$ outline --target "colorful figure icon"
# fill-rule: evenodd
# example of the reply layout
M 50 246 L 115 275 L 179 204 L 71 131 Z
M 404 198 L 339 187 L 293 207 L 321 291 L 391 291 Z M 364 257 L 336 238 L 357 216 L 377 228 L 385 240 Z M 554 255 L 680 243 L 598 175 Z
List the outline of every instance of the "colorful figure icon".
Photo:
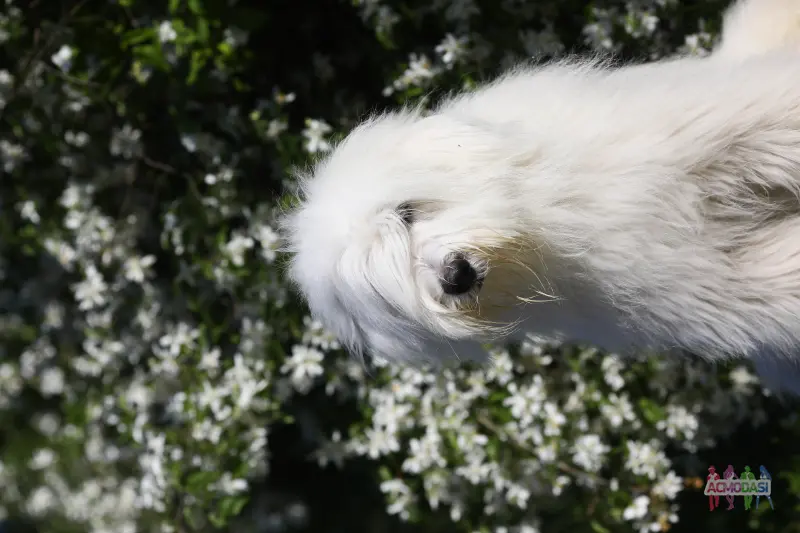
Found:
M 751 471 L 749 466 L 744 466 L 744 472 L 741 474 L 740 479 L 748 481 L 753 481 L 756 479 L 755 474 Z M 753 495 L 744 495 L 744 504 L 745 510 L 749 510 L 752 504 Z
M 733 466 L 729 464 L 723 475 L 725 480 L 732 480 L 737 478 Z M 733 494 L 730 494 L 725 496 L 729 504 L 727 508 L 728 512 L 734 508 L 734 504 L 735 498 Z
M 771 476 L 765 467 L 762 464 L 759 468 L 760 470 L 760 474 L 759 479 L 767 479 L 772 480 Z M 771 494 L 766 496 L 770 504 L 770 508 L 774 510 L 773 501 L 772 503 Z M 756 507 L 758 510 L 760 495 L 757 495 L 756 500 Z
M 709 474 L 707 477 L 707 483 L 710 482 L 719 480 L 720 478 L 719 474 L 717 474 L 713 465 L 708 468 Z M 710 511 L 712 511 L 719 506 L 719 495 L 709 495 L 709 505 Z

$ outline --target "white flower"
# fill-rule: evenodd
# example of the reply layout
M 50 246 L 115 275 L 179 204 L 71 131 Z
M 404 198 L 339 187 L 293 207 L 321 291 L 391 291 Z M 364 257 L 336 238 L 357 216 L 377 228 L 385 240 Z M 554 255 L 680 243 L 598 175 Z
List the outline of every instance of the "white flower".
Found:
M 18 209 L 21 217 L 29 221 L 34 224 L 38 224 L 40 220 L 40 216 L 36 208 L 36 204 L 32 201 L 28 200 L 18 204 Z
M 231 392 L 227 387 L 221 386 L 217 386 L 209 381 L 202 382 L 202 390 L 194 394 L 197 407 L 204 409 L 209 408 L 215 414 L 222 412 L 225 405 L 225 401 Z
M 613 41 L 613 18 L 608 10 L 595 7 L 590 8 L 591 15 L 595 22 L 591 23 L 584 27 L 583 31 L 587 44 L 590 44 L 593 48 L 603 50 L 615 50 L 618 46 Z
M 634 38 L 640 38 L 646 36 L 652 35 L 658 26 L 659 18 L 650 13 L 641 11 L 630 11 L 624 19 L 624 27 L 626 32 Z
M 34 421 L 34 426 L 44 435 L 48 437 L 54 436 L 60 430 L 60 422 L 57 416 L 49 413 L 45 413 L 36 417 Z M 2 470 L 1 466 L 0 470 Z
M 249 37 L 248 32 L 239 28 L 233 27 L 229 27 L 224 30 L 224 37 L 225 43 L 234 48 L 238 47 L 246 43 Z
M 225 251 L 234 266 L 241 267 L 244 265 L 246 252 L 254 247 L 254 240 L 250 237 L 241 233 L 234 233 L 229 241 L 225 246 Z
M 196 151 L 198 146 L 197 140 L 196 136 L 187 134 L 181 136 L 181 143 L 187 151 L 192 153 Z
M 55 54 L 51 56 L 51 61 L 60 69 L 66 71 L 70 70 L 71 64 L 71 60 L 73 56 L 73 52 L 71 48 L 66 45 L 62 45 L 59 49 Z
M 125 261 L 123 268 L 125 278 L 136 283 L 142 283 L 149 275 L 149 269 L 155 262 L 155 257 L 152 255 L 148 255 L 143 257 L 134 256 L 128 257 Z
M 625 467 L 633 473 L 637 475 L 643 475 L 653 480 L 657 478 L 658 474 L 669 466 L 669 461 L 661 450 L 657 449 L 653 443 L 644 443 L 636 441 L 626 441 L 628 456 L 626 460 Z
M 46 238 L 44 242 L 45 249 L 58 261 L 61 266 L 68 270 L 71 270 L 77 256 L 76 250 L 66 242 L 49 238 Z
M 304 323 L 306 329 L 302 337 L 303 344 L 319 347 L 321 350 L 328 351 L 340 349 L 340 344 L 334 335 L 330 332 L 326 330 L 321 322 L 310 317 L 304 317 Z
M 258 242 L 260 246 L 260 255 L 268 264 L 274 262 L 277 256 L 277 251 L 280 241 L 279 235 L 270 227 L 266 225 L 258 225 L 254 233 L 254 237 Z
M 57 505 L 58 501 L 51 488 L 44 486 L 40 486 L 33 491 L 26 503 L 26 509 L 32 516 L 37 517 L 43 516 L 44 514 Z
M 668 500 L 673 500 L 683 488 L 683 478 L 676 475 L 674 471 L 669 471 L 665 477 L 660 480 L 653 486 L 652 493 L 655 495 L 661 496 Z
M 380 490 L 387 495 L 390 502 L 387 508 L 387 512 L 391 515 L 398 515 L 402 520 L 407 520 L 410 516 L 407 508 L 414 502 L 413 494 L 408 486 L 401 479 L 393 479 L 381 483 Z
M 29 466 L 35 470 L 40 470 L 48 468 L 55 462 L 56 458 L 55 452 L 50 449 L 39 449 L 34 454 L 30 461 Z
M 181 351 L 186 348 L 190 349 L 194 348 L 197 339 L 200 335 L 200 331 L 183 322 L 170 326 L 168 333 L 161 336 L 158 342 L 160 347 L 166 348 L 168 356 L 174 358 L 180 355 Z
M 353 451 L 360 455 L 366 455 L 372 459 L 376 459 L 385 455 L 400 451 L 400 444 L 395 434 L 383 428 L 369 428 L 364 432 L 365 442 L 356 442 L 352 443 Z
M 448 65 L 451 65 L 459 61 L 465 53 L 465 49 L 467 41 L 466 37 L 456 37 L 449 33 L 448 33 L 440 44 L 436 46 L 435 51 L 440 54 L 443 62 Z
M 611 355 L 604 357 L 601 366 L 604 373 L 604 379 L 611 389 L 618 392 L 625 384 L 624 378 L 622 377 L 621 373 L 624 368 L 616 356 Z
M 199 363 L 198 368 L 214 376 L 219 368 L 219 358 L 221 354 L 221 351 L 217 346 L 209 350 L 205 350 L 202 355 Z
M 434 77 L 436 72 L 431 62 L 425 54 L 411 54 L 409 57 L 409 62 L 407 70 L 404 73 L 403 78 L 406 82 L 407 85 L 418 85 L 424 80 L 430 79 Z
M 295 345 L 292 350 L 292 354 L 284 363 L 281 367 L 281 372 L 285 374 L 289 374 L 290 381 L 297 391 L 304 393 L 309 391 L 315 379 L 322 375 L 324 370 L 321 363 L 324 361 L 324 354 L 315 348 L 299 345 Z
M 413 410 L 413 406 L 409 404 L 400 402 L 391 394 L 381 394 L 376 391 L 371 394 L 370 399 L 375 410 L 372 417 L 373 426 L 385 428 L 390 432 L 394 433 L 411 425 L 410 416 Z
M 0 69 L 0 89 L 6 88 L 11 86 L 14 81 L 14 76 L 6 69 Z
M 331 145 L 324 137 L 333 132 L 332 127 L 322 120 L 314 119 L 306 119 L 306 126 L 302 132 L 303 137 L 306 139 L 305 148 L 309 153 L 327 152 L 331 149 Z
M 751 390 L 751 386 L 759 382 L 759 378 L 753 374 L 744 366 L 739 366 L 732 370 L 729 375 L 734 389 L 740 392 L 746 392 Z
M 573 462 L 586 471 L 593 473 L 599 471 L 602 467 L 605 461 L 605 455 L 610 451 L 610 447 L 602 442 L 598 435 L 583 435 L 576 440 L 573 446 Z
M 667 408 L 667 418 L 658 422 L 656 425 L 657 429 L 664 431 L 669 437 L 674 439 L 680 437 L 687 441 L 692 442 L 699 427 L 699 422 L 696 416 L 688 411 L 684 406 L 676 405 L 669 405 Z
M 3 170 L 8 173 L 12 172 L 16 168 L 18 164 L 26 160 L 28 156 L 24 146 L 16 143 L 13 143 L 5 139 L 0 139 L 0 158 L 3 162 Z
M 551 441 L 551 442 L 537 446 L 535 450 L 536 451 L 536 455 L 540 462 L 543 464 L 553 463 L 557 458 L 557 446 L 555 441 Z
M 227 495 L 232 495 L 241 493 L 247 491 L 249 485 L 246 479 L 238 478 L 233 478 L 230 472 L 224 472 L 222 476 L 214 486 L 215 489 L 220 492 Z
M 120 129 L 115 128 L 112 133 L 109 149 L 112 155 L 119 156 L 128 159 L 138 156 L 142 152 L 141 137 L 141 131 L 128 124 L 126 124 Z
M 274 92 L 274 101 L 280 105 L 283 105 L 294 102 L 296 98 L 296 93 L 284 93 L 281 91 L 276 89 Z
M 640 520 L 646 516 L 648 512 L 650 502 L 650 498 L 644 494 L 636 497 L 633 501 L 623 512 L 623 519 L 627 521 Z
M 563 493 L 563 489 L 570 485 L 572 481 L 569 477 L 564 475 L 560 475 L 554 480 L 552 487 L 552 494 L 557 497 Z
M 609 403 L 600 406 L 600 412 L 609 422 L 613 428 L 617 428 L 626 422 L 632 422 L 636 420 L 636 414 L 631 403 L 626 394 L 618 395 L 613 393 L 608 396 Z
M 288 129 L 288 125 L 286 121 L 281 119 L 273 119 L 268 123 L 267 127 L 266 136 L 270 139 L 277 139 L 282 133 Z
M 687 35 L 683 46 L 678 50 L 680 53 L 700 56 L 704 56 L 708 55 L 713 47 L 713 39 L 712 35 L 705 31 L 705 21 L 701 20 L 699 23 L 699 31 L 694 34 Z
M 89 143 L 90 139 L 89 134 L 85 132 L 81 131 L 76 132 L 71 130 L 69 130 L 65 133 L 64 138 L 65 142 L 69 144 L 78 148 L 84 147 Z
M 409 443 L 409 456 L 402 465 L 402 469 L 407 472 L 414 474 L 418 474 L 428 470 L 434 467 L 444 468 L 448 463 L 441 454 L 440 448 L 441 444 L 441 437 L 437 429 L 430 427 L 422 438 L 413 438 Z
M 514 369 L 514 363 L 508 350 L 494 350 L 491 352 L 492 362 L 490 367 L 485 370 L 485 377 L 486 381 L 491 382 L 493 381 L 500 385 L 506 386 L 514 377 L 513 371 Z
M 70 210 L 80 205 L 85 201 L 88 195 L 88 191 L 84 188 L 78 186 L 74 184 L 70 184 L 64 188 L 59 201 L 62 206 Z
M 125 400 L 128 405 L 141 412 L 145 411 L 151 404 L 155 395 L 151 387 L 147 385 L 143 380 L 147 378 L 140 378 L 131 382 L 125 393 Z
M 159 24 L 158 30 L 158 38 L 161 43 L 166 43 L 173 42 L 177 37 L 177 33 L 173 27 L 172 23 L 169 21 L 164 21 Z
M 102 275 L 94 265 L 88 264 L 84 270 L 85 279 L 73 286 L 74 294 L 79 304 L 80 310 L 90 310 L 101 306 L 106 303 L 108 294 L 108 287 L 104 280 Z
M 257 364 L 261 361 L 254 362 L 252 369 L 247 359 L 240 354 L 234 355 L 234 365 L 225 372 L 226 382 L 231 390 L 234 391 L 235 403 L 238 409 L 243 410 L 248 409 L 258 393 L 266 389 L 268 384 L 261 374 L 257 376 L 253 369 L 263 369 L 263 366 Z
M 531 493 L 529 489 L 519 484 L 513 483 L 509 485 L 506 491 L 506 500 L 513 505 L 521 509 L 526 509 Z
M 561 434 L 561 427 L 565 424 L 567 420 L 565 415 L 559 411 L 557 406 L 550 402 L 544 402 L 543 410 L 545 415 L 544 434 L 551 437 L 558 436 Z
M 52 367 L 44 370 L 40 377 L 40 390 L 43 396 L 47 397 L 62 394 L 64 391 L 65 383 L 63 371 L 57 367 Z
M 508 388 L 510 396 L 503 400 L 503 404 L 510 408 L 512 416 L 519 421 L 520 425 L 527 426 L 531 424 L 535 415 L 542 410 L 542 406 L 546 398 L 546 392 L 544 388 L 544 383 L 540 375 L 535 374 L 530 383 L 524 384 L 520 387 L 514 382 L 509 383 Z

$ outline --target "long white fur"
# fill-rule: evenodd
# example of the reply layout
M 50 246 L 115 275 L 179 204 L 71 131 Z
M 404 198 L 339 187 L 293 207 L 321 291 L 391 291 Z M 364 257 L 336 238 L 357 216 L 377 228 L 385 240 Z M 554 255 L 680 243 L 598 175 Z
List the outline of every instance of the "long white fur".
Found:
M 411 361 L 486 357 L 482 342 L 518 339 L 530 333 L 597 345 L 616 352 L 685 350 L 707 358 L 749 357 L 775 387 L 800 390 L 800 49 L 799 0 L 743 0 L 727 13 L 721 46 L 710 57 L 678 59 L 618 68 L 597 60 L 567 60 L 535 68 L 521 67 L 475 91 L 450 98 L 429 115 L 415 109 L 374 117 L 355 129 L 302 183 L 302 204 L 283 221 L 293 258 L 288 272 L 313 311 L 353 352 Z M 487 276 L 483 287 L 461 296 L 445 295 L 439 283 L 446 255 L 461 251 Z M 408 227 L 396 209 L 408 201 L 415 208 L 416 220 Z M 774 21 L 782 32 L 764 31 Z
M 733 3 L 724 15 L 721 41 L 715 51 L 715 56 L 736 59 L 757 55 L 786 47 L 800 51 L 800 42 L 797 35 L 800 30 L 800 2 L 796 0 L 740 0 Z

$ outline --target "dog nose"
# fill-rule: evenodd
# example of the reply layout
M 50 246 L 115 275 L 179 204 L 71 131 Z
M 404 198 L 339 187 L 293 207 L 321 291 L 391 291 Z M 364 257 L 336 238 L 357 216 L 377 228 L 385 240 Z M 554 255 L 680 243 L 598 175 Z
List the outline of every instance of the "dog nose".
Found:
M 462 257 L 456 257 L 453 261 L 446 265 L 443 275 L 443 280 L 442 287 L 444 292 L 449 295 L 457 295 L 466 293 L 474 286 L 478 279 L 478 274 L 469 261 Z

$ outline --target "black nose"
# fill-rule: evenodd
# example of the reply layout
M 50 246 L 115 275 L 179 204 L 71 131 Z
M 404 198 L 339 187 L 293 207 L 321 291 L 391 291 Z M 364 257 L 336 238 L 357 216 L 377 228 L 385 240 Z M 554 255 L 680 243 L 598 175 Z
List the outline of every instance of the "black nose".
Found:
M 442 287 L 444 292 L 449 295 L 456 295 L 463 294 L 471 290 L 478 279 L 478 274 L 469 261 L 462 257 L 456 257 L 453 261 L 446 265 L 443 274 L 443 278 Z

